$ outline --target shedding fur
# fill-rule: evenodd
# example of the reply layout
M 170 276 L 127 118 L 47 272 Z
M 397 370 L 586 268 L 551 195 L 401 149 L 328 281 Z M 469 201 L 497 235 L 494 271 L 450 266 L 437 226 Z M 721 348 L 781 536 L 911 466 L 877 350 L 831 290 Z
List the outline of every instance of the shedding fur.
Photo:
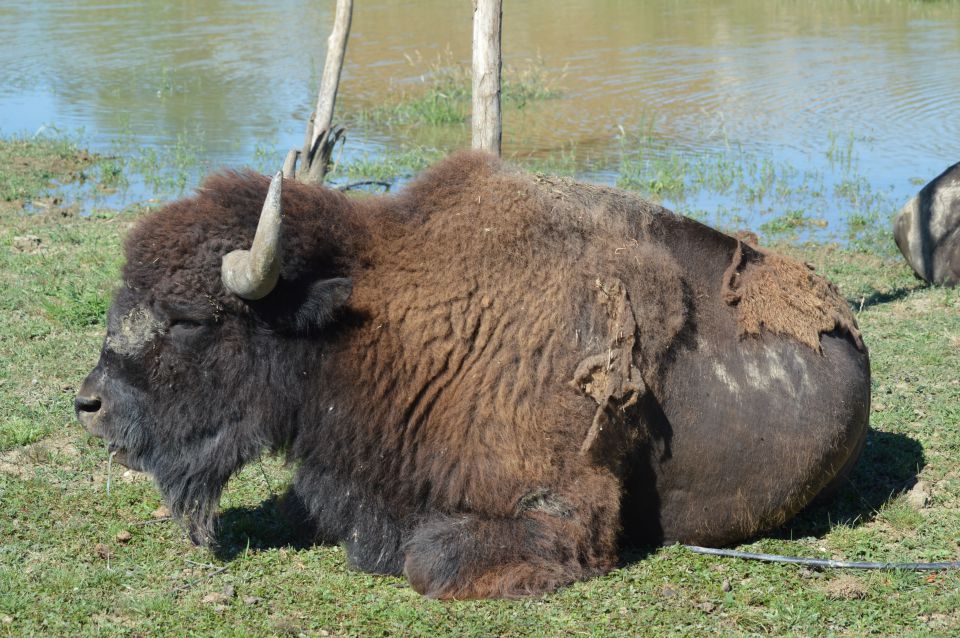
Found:
M 598 277 L 596 284 L 601 305 L 606 307 L 608 316 L 608 335 L 607 351 L 588 357 L 579 363 L 574 374 L 574 384 L 599 404 L 590 427 L 580 449 L 580 454 L 589 454 L 596 451 L 595 446 L 604 428 L 624 427 L 623 413 L 635 404 L 646 389 L 639 371 L 633 363 L 633 353 L 637 329 L 636 321 L 627 291 L 622 281 L 615 279 L 605 282 Z
M 849 336 L 862 351 L 864 346 L 856 321 L 849 307 L 834 285 L 816 274 L 811 266 L 788 257 L 760 250 L 738 241 L 732 262 L 723 275 L 723 298 L 726 303 L 737 308 L 740 335 L 760 336 L 762 328 L 776 335 L 789 336 L 821 354 L 820 335 L 836 331 Z

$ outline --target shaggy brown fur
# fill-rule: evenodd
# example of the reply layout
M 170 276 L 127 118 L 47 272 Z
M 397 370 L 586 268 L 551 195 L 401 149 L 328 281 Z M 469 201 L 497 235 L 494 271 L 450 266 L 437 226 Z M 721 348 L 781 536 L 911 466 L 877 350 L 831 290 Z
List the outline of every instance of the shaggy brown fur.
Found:
M 287 501 L 319 540 L 343 543 L 353 564 L 368 571 L 405 574 L 418 591 L 441 598 L 502 597 L 536 594 L 611 569 L 617 561 L 624 519 L 648 530 L 644 541 L 732 542 L 796 512 L 855 454 L 865 428 L 866 358 L 843 340 L 826 334 L 823 358 L 772 331 L 769 344 L 738 343 L 736 314 L 746 309 L 765 319 L 781 298 L 753 294 L 754 265 L 746 262 L 738 275 L 748 288 L 737 311 L 723 301 L 723 272 L 738 250 L 735 240 L 621 191 L 519 174 L 484 154 L 460 153 L 435 166 L 396 196 L 361 199 L 295 183 L 284 184 L 281 282 L 263 301 L 243 301 L 225 290 L 219 277 L 222 255 L 251 243 L 268 180 L 251 174 L 213 175 L 195 197 L 172 204 L 141 222 L 128 238 L 124 283 L 113 303 L 102 357 L 77 397 L 77 411 L 87 428 L 106 439 L 127 463 L 153 472 L 172 509 L 199 542 L 211 541 L 219 492 L 236 469 L 265 450 L 284 451 L 298 470 Z
M 741 335 L 760 335 L 762 327 L 774 334 L 791 337 L 820 353 L 820 335 L 836 331 L 849 335 L 862 350 L 863 342 L 855 319 L 848 305 L 832 283 L 814 274 L 813 267 L 788 257 L 767 252 L 739 241 L 732 262 L 724 274 L 724 301 L 738 308 L 738 320 Z

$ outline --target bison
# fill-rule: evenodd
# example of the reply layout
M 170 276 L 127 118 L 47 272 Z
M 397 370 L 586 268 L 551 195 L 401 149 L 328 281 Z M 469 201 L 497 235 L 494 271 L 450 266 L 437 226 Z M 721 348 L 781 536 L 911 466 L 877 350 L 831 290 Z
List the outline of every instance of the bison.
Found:
M 518 172 L 485 153 L 460 152 L 434 166 L 398 194 L 354 199 L 330 189 L 268 179 L 246 171 L 210 176 L 196 194 L 148 215 L 128 234 L 122 284 L 111 306 L 101 356 L 76 397 L 76 414 L 89 432 L 105 439 L 118 462 L 152 474 L 171 510 L 197 543 L 214 543 L 217 502 L 231 474 L 265 451 L 282 453 L 297 468 L 287 498 L 293 521 L 315 541 L 342 543 L 352 566 L 371 572 L 404 575 L 416 591 L 439 599 L 531 596 L 613 569 L 623 543 L 731 544 L 782 524 L 850 471 L 864 443 L 869 409 L 869 359 L 848 306 L 835 289 L 808 266 L 732 237 L 619 190 Z
M 955 287 L 960 281 L 960 162 L 947 169 L 929 183 L 903 207 L 894 220 L 894 239 L 901 252 L 918 277 L 930 283 Z

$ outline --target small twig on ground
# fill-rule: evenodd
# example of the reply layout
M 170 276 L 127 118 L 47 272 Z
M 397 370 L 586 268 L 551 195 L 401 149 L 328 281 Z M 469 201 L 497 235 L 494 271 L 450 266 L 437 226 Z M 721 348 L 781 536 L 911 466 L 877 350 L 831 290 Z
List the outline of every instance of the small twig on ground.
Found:
M 225 566 L 214 571 L 180 585 L 170 590 L 169 594 L 176 594 L 189 589 L 201 582 L 226 571 L 229 568 Z
M 127 524 L 130 526 L 139 526 L 165 522 L 174 520 L 172 516 L 165 516 L 160 518 L 131 522 Z

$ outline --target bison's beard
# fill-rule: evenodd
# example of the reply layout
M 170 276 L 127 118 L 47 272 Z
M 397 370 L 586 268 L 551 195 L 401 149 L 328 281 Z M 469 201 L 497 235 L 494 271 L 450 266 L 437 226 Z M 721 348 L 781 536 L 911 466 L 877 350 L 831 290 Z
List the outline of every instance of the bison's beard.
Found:
M 216 545 L 216 523 L 220 496 L 223 488 L 223 483 L 201 475 L 164 476 L 158 473 L 154 475 L 159 488 L 163 494 L 173 517 L 182 525 L 192 541 L 197 545 L 212 546 Z
M 240 463 L 224 464 L 224 458 L 213 455 L 198 455 L 191 458 L 182 457 L 169 464 L 161 462 L 154 467 L 154 476 L 158 487 L 163 495 L 174 518 L 179 521 L 195 544 L 212 547 L 216 545 L 216 524 L 220 497 L 229 477 L 239 468 Z
M 198 545 L 216 547 L 216 526 L 220 497 L 228 481 L 246 462 L 259 456 L 266 444 L 262 438 L 243 430 L 250 423 L 229 414 L 218 423 L 214 422 L 203 429 L 194 429 L 174 443 L 156 447 L 151 452 L 147 465 L 174 518 L 178 520 L 188 533 L 191 540 Z

